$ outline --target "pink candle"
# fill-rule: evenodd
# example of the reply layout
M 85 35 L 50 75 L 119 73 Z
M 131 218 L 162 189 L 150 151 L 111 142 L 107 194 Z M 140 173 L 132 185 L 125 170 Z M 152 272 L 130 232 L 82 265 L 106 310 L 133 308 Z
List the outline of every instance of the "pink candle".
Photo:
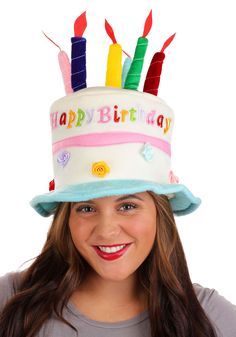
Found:
M 71 67 L 70 62 L 68 56 L 65 51 L 64 52 L 58 44 L 57 44 L 43 32 L 43 33 L 47 39 L 48 39 L 56 46 L 60 49 L 60 51 L 58 55 L 58 59 L 64 83 L 65 90 L 66 94 L 73 92 L 71 86 Z

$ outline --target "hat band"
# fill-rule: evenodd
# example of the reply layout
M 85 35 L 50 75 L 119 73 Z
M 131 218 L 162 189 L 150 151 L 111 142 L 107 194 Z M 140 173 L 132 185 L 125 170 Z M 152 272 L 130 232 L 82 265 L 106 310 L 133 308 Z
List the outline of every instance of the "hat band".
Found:
M 57 142 L 53 143 L 53 152 L 54 154 L 61 150 L 65 148 L 72 147 L 96 147 L 114 145 L 118 144 L 133 143 L 148 143 L 161 150 L 167 154 L 167 155 L 171 156 L 171 149 L 170 144 L 162 139 L 155 137 L 144 135 L 145 134 L 126 132 L 106 132 L 104 133 L 95 133 L 85 134 L 68 138 Z

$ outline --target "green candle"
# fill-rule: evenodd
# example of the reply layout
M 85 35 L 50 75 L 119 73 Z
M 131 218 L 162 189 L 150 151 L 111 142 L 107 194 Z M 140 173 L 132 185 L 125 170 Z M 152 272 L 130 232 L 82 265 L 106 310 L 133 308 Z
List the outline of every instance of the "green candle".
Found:
M 133 60 L 126 78 L 124 86 L 125 89 L 137 90 L 140 81 L 142 69 L 143 68 L 144 58 L 148 44 L 148 40 L 146 37 L 150 30 L 152 25 L 152 12 L 151 10 L 146 20 L 144 27 L 143 36 L 139 37 L 137 43 Z
M 148 39 L 145 37 L 139 37 L 137 43 L 133 60 L 130 67 L 129 71 L 127 75 L 125 83 L 124 88 L 127 89 L 137 90 L 140 81 L 142 69 L 143 68 L 144 58 L 148 44 Z

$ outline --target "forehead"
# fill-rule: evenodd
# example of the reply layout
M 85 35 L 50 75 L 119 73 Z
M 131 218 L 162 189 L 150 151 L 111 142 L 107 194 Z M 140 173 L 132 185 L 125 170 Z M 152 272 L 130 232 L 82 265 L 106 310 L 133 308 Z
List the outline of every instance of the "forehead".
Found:
M 110 202 L 117 202 L 129 200 L 133 199 L 138 200 L 139 200 L 142 202 L 144 202 L 148 200 L 152 200 L 152 199 L 148 192 L 139 192 L 141 193 L 119 195 L 117 196 L 113 196 L 98 198 L 90 200 L 85 201 L 73 202 L 71 203 L 73 207 L 73 205 L 83 203 L 89 203 L 94 204 Z

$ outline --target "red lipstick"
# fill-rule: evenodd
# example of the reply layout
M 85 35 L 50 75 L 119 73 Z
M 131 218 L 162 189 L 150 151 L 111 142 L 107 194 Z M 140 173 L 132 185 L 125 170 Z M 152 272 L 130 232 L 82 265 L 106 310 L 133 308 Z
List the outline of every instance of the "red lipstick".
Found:
M 124 248 L 118 251 L 113 253 L 109 253 L 102 251 L 96 246 L 93 247 L 98 255 L 102 258 L 106 260 L 111 261 L 117 259 L 123 255 L 128 249 L 131 244 L 131 243 L 127 244 L 126 244 Z M 108 246 L 105 247 L 112 247 L 117 246 L 119 245 L 110 245 Z

